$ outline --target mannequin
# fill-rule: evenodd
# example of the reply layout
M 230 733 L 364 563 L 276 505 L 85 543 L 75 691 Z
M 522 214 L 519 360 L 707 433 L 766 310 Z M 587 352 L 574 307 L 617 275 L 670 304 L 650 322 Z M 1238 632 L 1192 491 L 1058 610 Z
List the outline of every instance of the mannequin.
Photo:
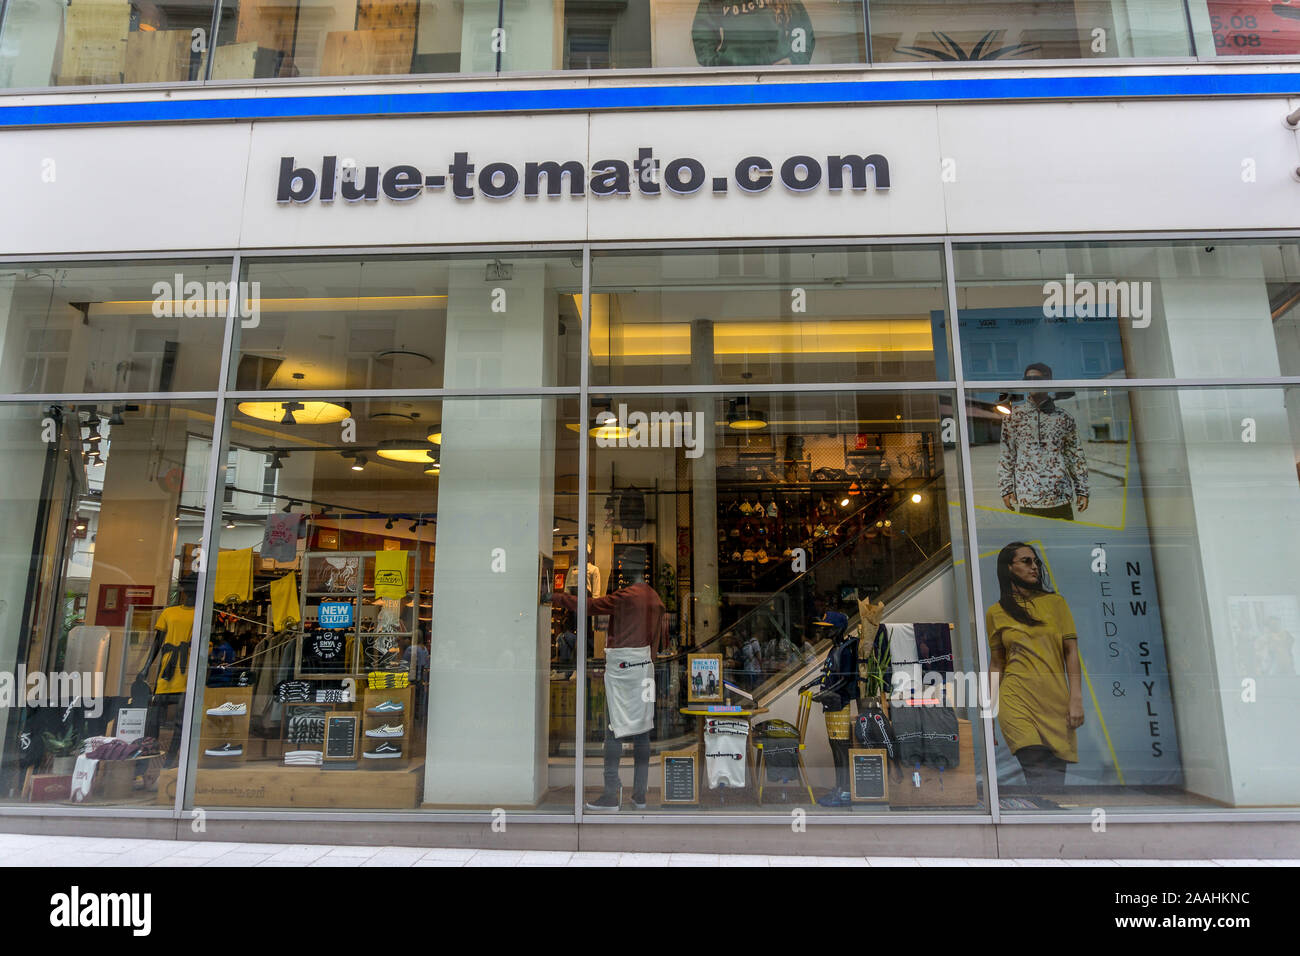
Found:
M 849 779 L 849 750 L 851 746 L 851 702 L 858 696 L 857 641 L 848 638 L 844 615 L 832 610 L 826 612 L 821 620 L 814 622 L 814 629 L 829 631 L 832 644 L 818 678 L 801 688 L 801 692 L 814 687 L 820 688 L 813 699 L 822 704 L 829 744 L 835 768 L 835 784 L 830 793 L 817 800 L 820 805 L 830 807 L 849 806 L 851 802 Z
M 194 619 L 197 580 L 193 577 L 179 581 L 180 603 L 164 609 L 155 624 L 154 639 L 148 658 L 135 681 L 148 685 L 147 676 L 155 661 L 159 660 L 158 674 L 152 687 L 149 718 L 146 736 L 159 737 L 165 711 L 172 733 L 164 763 L 166 767 L 174 767 L 179 749 Z
M 608 716 L 604 748 L 604 788 L 599 798 L 586 804 L 587 809 L 596 812 L 615 812 L 620 809 L 622 788 L 619 768 L 624 742 L 631 737 L 634 756 L 633 804 L 638 809 L 645 809 L 649 775 L 650 733 L 654 725 L 654 654 L 667 646 L 667 620 L 661 598 L 645 581 L 643 571 L 630 572 L 632 583 L 604 597 L 588 597 L 587 607 L 588 615 L 610 614 L 610 624 L 606 646 L 605 684 Z M 577 610 L 576 595 L 555 594 L 555 603 L 569 610 Z

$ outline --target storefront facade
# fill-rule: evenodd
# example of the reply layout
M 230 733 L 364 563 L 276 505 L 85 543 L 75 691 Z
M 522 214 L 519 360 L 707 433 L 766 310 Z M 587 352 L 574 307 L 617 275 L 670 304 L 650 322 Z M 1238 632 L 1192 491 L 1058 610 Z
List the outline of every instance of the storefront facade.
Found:
M 702 3 L 605 13 L 545 4 L 466 6 L 454 31 L 438 33 L 443 4 L 421 4 L 416 38 L 398 36 L 406 7 L 359 7 L 356 28 L 257 23 L 224 6 L 125 32 L 124 69 L 105 69 L 72 5 L 59 22 L 10 0 L 0 27 L 0 180 L 8 184 L 0 243 L 0 413 L 6 462 L 0 663 L 8 685 L 0 762 L 0 827 L 16 829 L 610 849 L 761 847 L 784 853 L 866 851 L 932 856 L 1057 854 L 1127 855 L 1287 855 L 1300 834 L 1300 686 L 1294 636 L 1300 633 L 1300 231 L 1299 36 L 1273 8 L 1076 4 L 1067 22 L 932 22 L 909 7 L 791 4 L 728 53 Z M 921 34 L 968 54 L 1004 45 L 999 63 L 918 68 Z M 198 45 L 159 73 L 159 50 L 183 31 Z

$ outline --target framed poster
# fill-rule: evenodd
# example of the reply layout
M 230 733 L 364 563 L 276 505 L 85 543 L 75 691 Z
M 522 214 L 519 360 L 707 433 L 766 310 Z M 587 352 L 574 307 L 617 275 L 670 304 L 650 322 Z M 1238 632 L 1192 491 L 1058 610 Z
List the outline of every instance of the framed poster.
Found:
M 326 714 L 325 723 L 324 761 L 351 761 L 357 759 L 357 744 L 360 713 L 331 711 Z
M 318 533 L 316 547 L 322 550 L 337 550 L 339 547 L 339 531 L 336 529 L 321 529 Z
M 663 777 L 661 791 L 661 804 L 697 804 L 698 758 L 696 749 L 678 751 L 664 751 L 661 755 Z
M 723 699 L 722 654 L 688 654 L 688 702 L 721 702 Z
M 888 802 L 888 773 L 887 752 L 882 749 L 860 749 L 854 748 L 849 750 L 851 795 L 852 802 L 872 802 L 881 803 Z

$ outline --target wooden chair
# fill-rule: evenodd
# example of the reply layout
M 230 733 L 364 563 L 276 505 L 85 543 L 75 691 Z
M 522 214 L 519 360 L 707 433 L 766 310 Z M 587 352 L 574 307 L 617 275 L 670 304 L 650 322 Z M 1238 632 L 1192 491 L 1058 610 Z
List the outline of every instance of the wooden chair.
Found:
M 812 707 L 812 689 L 801 692 L 796 720 L 796 728 L 798 733 L 797 766 L 802 787 L 807 791 L 810 803 L 815 801 L 805 765 L 803 755 L 805 748 L 806 729 L 809 721 Z M 764 783 L 763 767 L 764 747 L 763 741 L 756 733 L 754 737 L 755 759 L 754 774 L 757 804 L 762 807 Z

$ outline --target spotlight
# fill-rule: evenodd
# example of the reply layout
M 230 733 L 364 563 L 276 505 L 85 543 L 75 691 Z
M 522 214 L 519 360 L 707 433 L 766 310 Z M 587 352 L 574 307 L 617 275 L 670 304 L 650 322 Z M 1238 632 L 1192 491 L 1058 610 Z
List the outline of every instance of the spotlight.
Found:
M 420 525 L 420 524 L 417 520 L 413 520 L 411 524 L 408 529 L 408 533 L 416 533 Z
M 85 532 L 88 528 L 87 520 L 79 515 L 76 520 L 74 528 L 78 532 Z
M 1013 397 L 1010 393 L 1000 393 L 997 400 L 995 407 L 998 412 L 1004 416 L 1008 416 L 1012 413 L 1011 404 Z
M 385 526 L 386 530 L 392 530 L 394 526 L 394 519 L 390 516 L 387 521 Z
M 285 453 L 278 451 L 273 452 L 273 459 L 269 466 L 272 470 L 277 470 L 283 468 L 283 458 L 285 457 Z
M 294 505 L 297 503 L 294 499 L 289 499 L 281 510 L 284 513 L 289 513 Z
M 850 500 L 847 496 L 840 501 L 840 506 L 846 508 L 850 505 Z
M 363 471 L 368 461 L 367 457 L 362 454 L 358 454 L 351 465 L 351 470 L 358 472 Z
M 917 504 L 922 503 L 923 497 L 919 492 L 911 494 L 911 499 L 912 503 Z
M 295 425 L 297 422 L 294 416 L 294 411 L 305 410 L 306 406 L 302 403 L 296 402 L 286 402 L 282 404 L 284 414 L 281 420 L 281 424 Z
M 235 522 L 231 519 L 227 519 L 225 524 L 225 528 L 230 529 L 234 529 L 236 526 Z

